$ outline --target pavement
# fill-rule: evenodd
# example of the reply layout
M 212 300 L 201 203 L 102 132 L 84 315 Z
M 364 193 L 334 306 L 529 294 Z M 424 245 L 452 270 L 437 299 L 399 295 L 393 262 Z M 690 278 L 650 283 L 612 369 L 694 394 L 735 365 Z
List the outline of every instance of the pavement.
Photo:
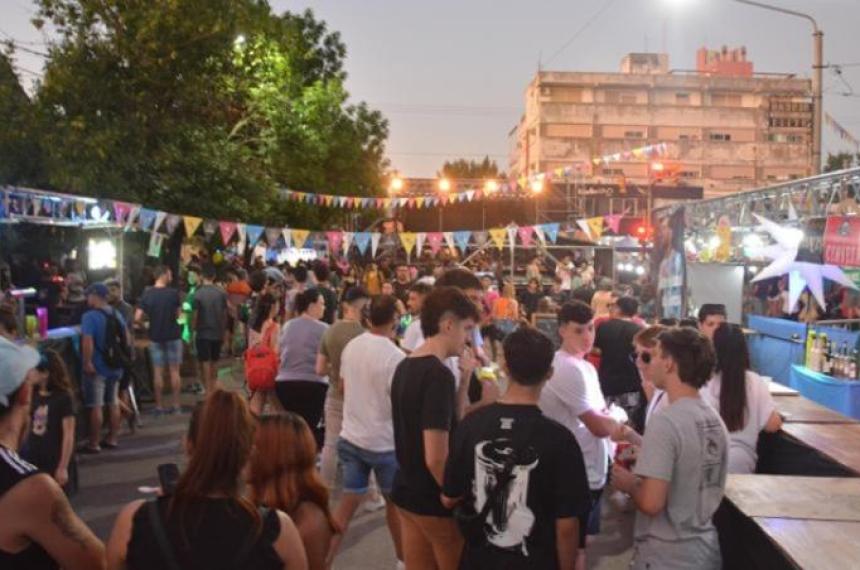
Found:
M 72 504 L 79 515 L 102 540 L 108 540 L 116 515 L 125 504 L 136 499 L 152 497 L 139 491 L 140 487 L 154 487 L 158 485 L 157 468 L 158 464 L 176 462 L 183 468 L 185 461 L 182 440 L 190 416 L 188 412 L 200 396 L 183 393 L 182 400 L 186 413 L 157 417 L 150 416 L 144 409 L 143 426 L 134 435 L 122 434 L 119 448 L 96 455 L 78 455 L 80 484 L 78 493 L 72 499 Z M 395 570 L 394 552 L 385 523 L 384 510 L 364 513 L 360 510 L 351 524 L 334 565 L 335 570 Z M 596 570 L 619 570 L 628 568 L 631 554 L 633 515 L 618 510 L 606 501 L 603 508 L 602 531 L 588 546 L 588 568 Z M 241 389 L 239 360 L 223 360 L 220 365 L 219 378 L 224 386 L 231 389 Z

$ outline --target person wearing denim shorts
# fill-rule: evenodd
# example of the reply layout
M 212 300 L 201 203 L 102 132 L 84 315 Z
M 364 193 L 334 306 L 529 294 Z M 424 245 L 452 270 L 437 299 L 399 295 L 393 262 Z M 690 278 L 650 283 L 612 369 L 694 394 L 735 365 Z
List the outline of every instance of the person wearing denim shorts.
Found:
M 343 470 L 343 493 L 333 516 L 343 530 L 335 539 L 332 551 L 336 552 L 339 542 L 346 533 L 350 520 L 368 491 L 369 479 L 372 470 L 386 505 L 386 517 L 398 560 L 402 560 L 399 523 L 396 507 L 389 499 L 398 467 L 395 451 L 391 406 L 390 389 L 395 370 L 406 355 L 393 342 L 398 318 L 396 297 L 384 295 L 375 297 L 370 304 L 369 318 L 371 326 L 368 331 L 351 340 L 344 349 L 340 361 L 340 374 L 344 389 L 343 422 L 337 446 L 338 457 Z
M 113 313 L 120 322 L 124 334 L 126 330 L 125 322 L 121 314 L 108 305 L 108 287 L 101 283 L 92 284 L 86 291 L 87 300 L 91 309 L 82 315 L 81 328 L 82 343 L 81 348 L 83 375 L 82 390 L 85 407 L 90 411 L 89 443 L 80 450 L 84 453 L 99 453 L 102 447 L 115 448 L 117 444 L 121 418 L 117 395 L 119 382 L 124 372 L 123 368 L 115 369 L 106 363 L 103 353 L 106 346 L 107 321 L 109 313 Z M 103 420 L 102 408 L 107 406 L 109 414 L 109 431 L 107 437 L 100 443 L 100 438 Z

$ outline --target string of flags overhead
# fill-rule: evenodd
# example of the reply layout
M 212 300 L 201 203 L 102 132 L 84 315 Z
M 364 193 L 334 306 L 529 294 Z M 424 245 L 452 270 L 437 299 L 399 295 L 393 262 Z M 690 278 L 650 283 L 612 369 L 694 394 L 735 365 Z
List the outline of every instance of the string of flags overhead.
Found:
M 418 209 L 472 202 L 477 199 L 501 196 L 512 198 L 528 198 L 536 195 L 532 188 L 534 182 L 544 183 L 582 173 L 590 166 L 587 162 L 578 162 L 567 166 L 556 168 L 529 176 L 522 176 L 516 180 L 500 181 L 492 191 L 477 187 L 471 187 L 459 192 L 448 192 L 432 194 L 385 197 L 352 196 L 301 192 L 287 189 L 282 191 L 283 197 L 288 200 L 312 205 L 350 209 L 378 209 L 403 208 Z M 622 161 L 654 158 L 665 155 L 669 149 L 667 143 L 659 143 L 595 158 L 590 161 L 596 166 Z
M 352 232 L 339 230 L 317 231 L 299 228 L 273 227 L 170 213 L 131 203 L 52 194 L 24 189 L 8 189 L 0 191 L 0 220 L 17 220 L 53 223 L 61 221 L 74 225 L 94 222 L 124 229 L 150 232 L 149 256 L 158 257 L 165 239 L 175 234 L 181 228 L 185 238 L 201 234 L 209 241 L 219 238 L 224 247 L 236 244 L 241 252 L 248 247 L 255 247 L 264 240 L 269 248 L 311 247 L 322 238 L 331 254 L 348 256 L 354 252 L 364 255 L 369 250 L 374 258 L 384 234 L 380 232 Z M 526 247 L 534 246 L 536 240 L 542 245 L 556 243 L 561 229 L 559 222 L 523 226 L 514 225 L 484 230 L 465 230 L 442 232 L 400 232 L 396 234 L 400 245 L 410 257 L 416 251 L 420 256 L 426 245 L 435 256 L 443 247 L 465 254 L 469 247 L 483 247 L 490 241 L 500 250 L 506 246 L 513 247 L 517 242 Z M 597 240 L 604 234 L 604 227 L 618 235 L 623 215 L 617 214 L 578 220 L 576 225 L 563 231 L 581 229 L 588 239 Z

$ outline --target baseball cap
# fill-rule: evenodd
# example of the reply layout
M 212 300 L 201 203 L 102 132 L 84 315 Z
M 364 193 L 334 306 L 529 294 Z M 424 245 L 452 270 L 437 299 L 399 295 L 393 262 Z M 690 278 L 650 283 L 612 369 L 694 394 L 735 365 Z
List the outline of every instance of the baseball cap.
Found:
M 121 287 L 120 281 L 116 278 L 110 278 L 104 281 L 104 285 L 109 288 L 112 287 Z
M 284 283 L 285 279 L 283 272 L 279 269 L 272 266 L 268 266 L 263 269 L 263 271 L 266 277 L 278 283 Z
M 9 406 L 9 396 L 15 392 L 24 382 L 29 371 L 37 366 L 40 360 L 39 352 L 28 346 L 20 346 L 13 343 L 4 338 L 0 337 L 0 405 Z
M 95 295 L 100 297 L 104 299 L 108 297 L 108 290 L 107 286 L 103 283 L 95 283 L 86 288 L 85 294 L 88 296 L 91 295 Z
M 349 303 L 362 299 L 368 299 L 371 297 L 369 293 L 363 287 L 359 286 L 354 286 L 347 290 L 344 295 L 343 300 L 344 302 Z

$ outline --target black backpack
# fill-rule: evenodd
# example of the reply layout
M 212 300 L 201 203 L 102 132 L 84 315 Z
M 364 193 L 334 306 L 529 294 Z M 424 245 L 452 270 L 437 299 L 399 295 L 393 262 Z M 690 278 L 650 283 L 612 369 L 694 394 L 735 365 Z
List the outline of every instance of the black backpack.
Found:
M 130 367 L 131 362 L 130 355 L 130 348 L 128 344 L 125 328 L 117 316 L 115 311 L 110 311 L 102 310 L 106 320 L 104 342 L 104 347 L 97 347 L 103 357 L 106 365 L 114 369 L 124 369 Z

